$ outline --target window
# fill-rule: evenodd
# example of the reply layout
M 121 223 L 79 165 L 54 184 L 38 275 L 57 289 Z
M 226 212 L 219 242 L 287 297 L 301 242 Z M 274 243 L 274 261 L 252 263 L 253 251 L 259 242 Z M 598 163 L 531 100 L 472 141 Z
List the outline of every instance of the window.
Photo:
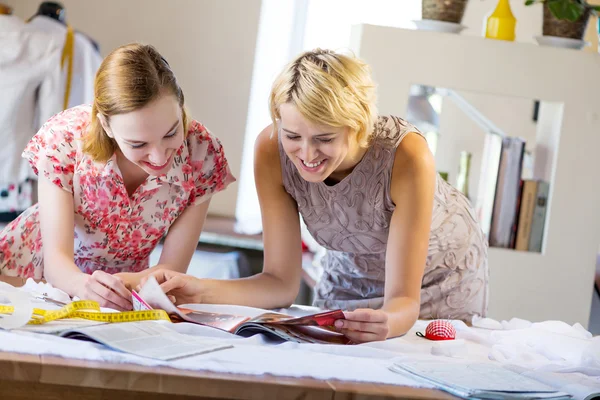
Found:
M 352 25 L 361 24 L 367 24 L 408 28 L 413 26 L 410 20 L 421 19 L 421 1 L 393 0 L 309 0 L 304 31 L 303 50 L 308 50 L 318 47 L 339 50 L 349 47 Z

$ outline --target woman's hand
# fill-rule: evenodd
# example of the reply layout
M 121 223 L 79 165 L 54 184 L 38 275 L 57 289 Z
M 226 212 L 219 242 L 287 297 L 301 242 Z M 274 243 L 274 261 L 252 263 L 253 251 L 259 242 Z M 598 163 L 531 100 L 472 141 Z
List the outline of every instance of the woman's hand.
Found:
M 388 315 L 384 310 L 362 309 L 358 309 L 354 311 L 344 311 L 345 320 L 339 320 L 335 321 L 335 327 L 353 342 L 358 343 L 386 340 L 389 332 Z
M 142 277 L 139 273 L 125 272 L 121 272 L 123 273 L 119 273 L 113 274 L 113 276 L 118 277 L 123 283 L 125 287 L 129 290 L 131 290 L 139 285 L 142 278 Z
M 170 299 L 176 304 L 180 304 L 201 303 L 202 280 L 192 276 L 168 269 L 158 269 L 143 279 L 142 280 L 140 286 L 143 286 L 147 279 L 152 276 L 156 279 L 164 293 L 168 294 Z
M 121 278 L 96 269 L 91 275 L 82 273 L 77 276 L 76 287 L 74 292 L 76 296 L 83 300 L 90 300 L 97 301 L 101 307 L 111 308 L 122 311 L 132 310 L 132 305 L 131 292 L 125 285 Z

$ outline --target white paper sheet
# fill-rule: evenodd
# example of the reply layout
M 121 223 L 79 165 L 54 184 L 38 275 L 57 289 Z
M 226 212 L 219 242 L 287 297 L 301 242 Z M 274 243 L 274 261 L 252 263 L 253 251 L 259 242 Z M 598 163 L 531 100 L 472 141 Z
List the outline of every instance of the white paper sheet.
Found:
M 155 278 L 151 275 L 147 280 L 144 285 L 139 292 L 139 296 L 150 306 L 155 309 L 161 309 L 165 311 L 169 314 L 175 314 L 179 315 L 183 317 L 177 308 L 168 298 L 163 292 Z

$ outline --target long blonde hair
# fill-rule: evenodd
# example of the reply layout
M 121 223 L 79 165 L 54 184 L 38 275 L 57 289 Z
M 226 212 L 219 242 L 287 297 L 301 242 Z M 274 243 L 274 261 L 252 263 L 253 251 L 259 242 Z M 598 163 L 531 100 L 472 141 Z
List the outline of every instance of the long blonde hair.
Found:
M 118 145 L 114 140 L 108 136 L 101 124 L 97 114 L 102 115 L 108 122 L 112 116 L 138 110 L 157 98 L 162 94 L 167 93 L 175 95 L 182 110 L 183 125 L 187 134 L 188 116 L 184 104 L 184 95 L 171 68 L 167 62 L 153 46 L 134 43 L 119 47 L 110 53 L 103 61 L 96 75 L 94 86 L 95 96 L 92 108 L 91 122 L 86 133 L 83 137 L 83 151 L 88 154 L 96 161 L 105 161 L 112 157 Z
M 313 123 L 339 128 L 348 127 L 354 133 L 353 138 L 359 146 L 368 148 L 377 114 L 376 103 L 376 87 L 372 79 L 369 66 L 358 58 L 336 53 L 330 50 L 317 49 L 300 54 L 284 68 L 273 83 L 269 100 L 271 119 L 276 130 L 281 117 L 280 106 L 286 103 L 292 103 L 303 116 Z

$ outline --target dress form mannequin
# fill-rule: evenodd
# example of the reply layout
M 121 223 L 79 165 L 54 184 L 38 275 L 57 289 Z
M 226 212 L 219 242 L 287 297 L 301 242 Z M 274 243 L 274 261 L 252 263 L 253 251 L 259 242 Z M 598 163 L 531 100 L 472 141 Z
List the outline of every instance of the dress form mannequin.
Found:
M 66 11 L 61 3 L 45 1 L 41 3 L 36 14 L 37 15 L 43 15 L 54 19 L 66 25 Z

